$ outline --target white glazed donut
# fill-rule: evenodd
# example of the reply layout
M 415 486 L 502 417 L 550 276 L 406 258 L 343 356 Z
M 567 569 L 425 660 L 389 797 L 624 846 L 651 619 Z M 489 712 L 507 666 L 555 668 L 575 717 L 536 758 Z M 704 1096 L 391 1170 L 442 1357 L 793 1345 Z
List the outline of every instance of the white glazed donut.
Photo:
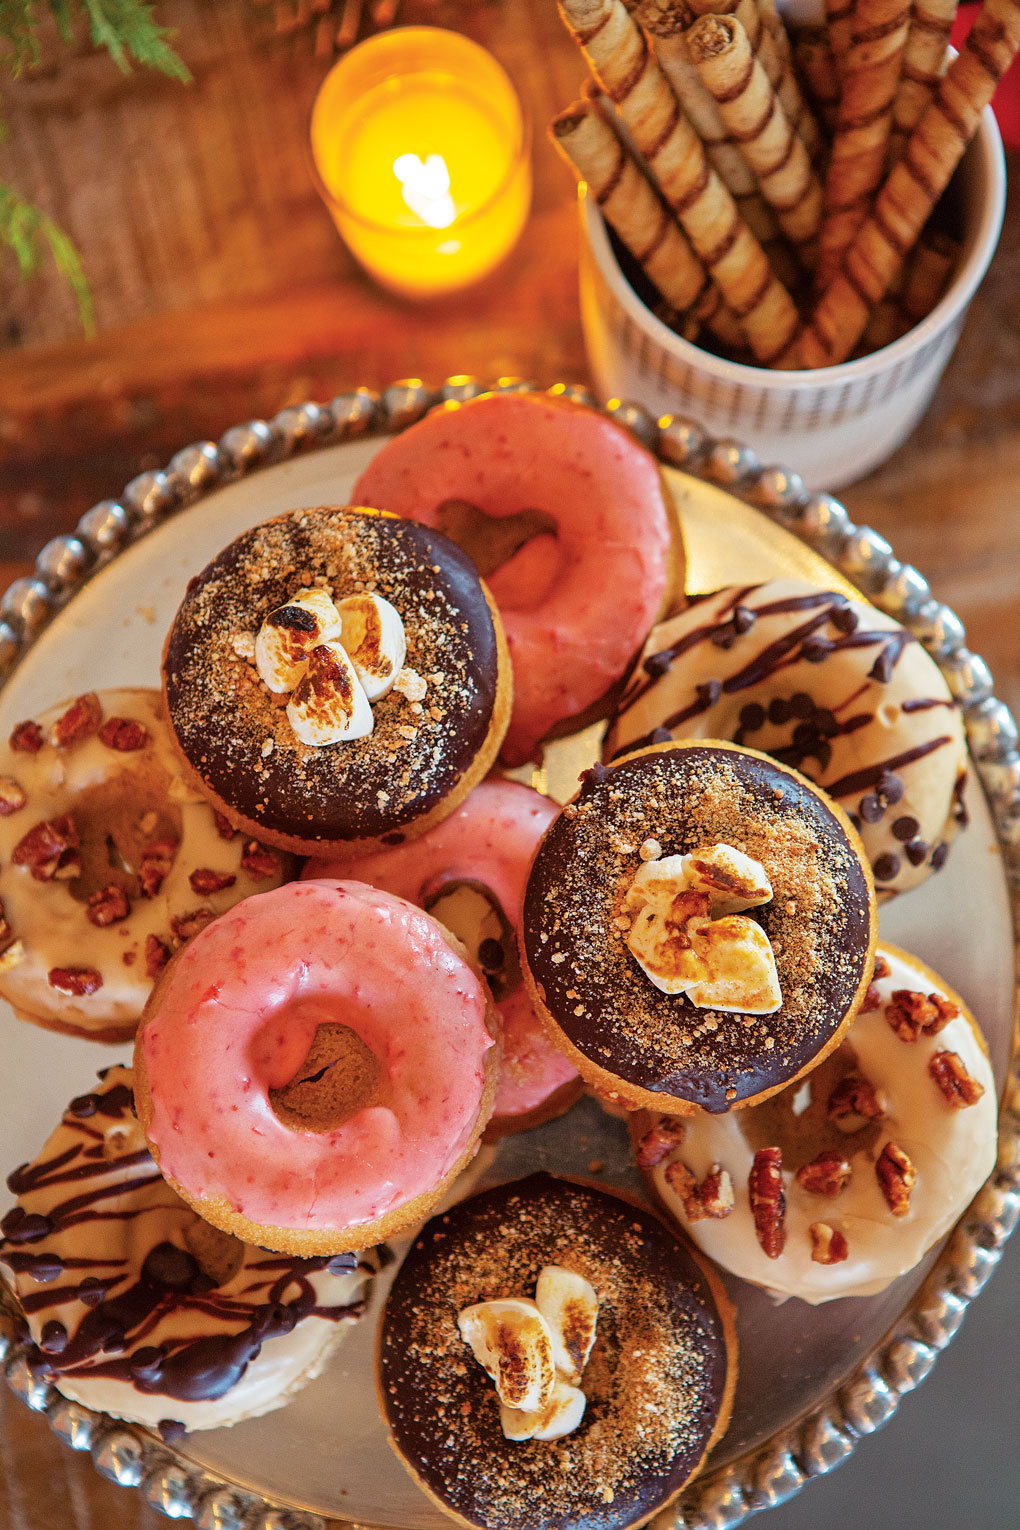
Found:
M 131 1070 L 117 1065 L 105 1071 L 97 1088 L 73 1100 L 37 1160 L 9 1176 L 18 1204 L 3 1218 L 0 1264 L 31 1341 L 28 1364 L 68 1398 L 98 1410 L 148 1425 L 171 1437 L 177 1429 L 212 1429 L 271 1411 L 318 1373 L 361 1309 L 366 1284 L 378 1266 L 374 1253 L 305 1259 L 268 1252 L 211 1228 L 166 1185 L 148 1152 L 132 1107 Z
M 880 894 L 910 889 L 945 862 L 948 842 L 965 816 L 961 796 L 966 776 L 966 750 L 961 716 L 940 670 L 911 633 L 869 604 L 797 580 L 783 579 L 756 586 L 731 586 L 693 600 L 684 612 L 653 629 L 621 702 L 607 740 L 606 759 L 670 738 L 720 738 L 763 751 L 799 770 L 840 802 L 862 837 Z
M 995 1166 L 997 1093 L 983 1038 L 959 997 L 921 962 L 894 947 L 879 944 L 875 982 L 846 1042 L 803 1082 L 748 1110 L 679 1121 L 645 1115 L 633 1125 L 637 1156 L 661 1202 L 703 1251 L 726 1270 L 773 1291 L 817 1304 L 837 1297 L 872 1295 L 912 1268 L 950 1229 Z M 765 1251 L 774 1223 L 767 1206 L 769 1163 L 778 1146 L 785 1208 L 783 1250 L 772 1257 Z M 955 1066 L 964 1068 L 958 1104 L 951 1103 Z M 752 1176 L 758 1172 L 758 1230 L 752 1203 Z M 829 1253 L 846 1256 L 820 1263 L 830 1239 L 824 1228 L 836 1235 Z M 731 1184 L 719 1183 L 715 1170 L 724 1170 Z M 924 1023 L 932 1029 L 909 1038 Z
M 287 858 L 239 834 L 184 782 L 168 734 L 157 690 L 127 689 L 87 694 L 18 724 L 0 751 L 0 992 L 21 1017 L 47 1027 L 108 1042 L 131 1037 L 155 979 L 173 951 L 212 918 L 250 894 L 276 887 L 284 878 Z

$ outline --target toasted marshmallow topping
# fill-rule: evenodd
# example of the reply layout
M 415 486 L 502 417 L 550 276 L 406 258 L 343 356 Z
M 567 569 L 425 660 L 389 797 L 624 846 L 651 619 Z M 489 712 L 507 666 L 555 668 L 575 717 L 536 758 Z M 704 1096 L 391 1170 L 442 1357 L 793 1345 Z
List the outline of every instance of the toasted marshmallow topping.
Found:
M 535 1302 L 525 1298 L 508 1298 L 480 1303 L 463 1310 L 458 1317 L 459 1330 L 480 1364 L 494 1382 L 501 1402 L 508 1409 L 530 1414 L 544 1409 L 551 1399 L 555 1380 L 551 1333 Z
M 586 1396 L 578 1385 L 594 1342 L 599 1308 L 597 1295 L 587 1280 L 559 1266 L 545 1266 L 539 1275 L 535 1299 L 513 1297 L 478 1303 L 461 1311 L 457 1320 L 461 1334 L 496 1386 L 501 1406 L 501 1425 L 506 1438 L 514 1441 L 558 1439 L 576 1429 L 586 1409 Z
M 728 845 L 718 844 L 684 855 L 641 863 L 624 900 L 625 913 L 635 916 L 627 938 L 628 948 L 652 983 L 665 994 L 685 994 L 695 1006 L 730 1012 L 767 1015 L 780 1008 L 782 1000 L 775 960 L 767 935 L 756 922 L 731 910 L 758 906 L 771 900 L 772 889 L 761 865 Z
M 390 602 L 375 594 L 355 594 L 340 601 L 337 608 L 341 625 L 340 637 L 358 675 L 369 701 L 377 701 L 389 692 L 402 668 L 406 655 L 406 638 L 402 621 L 396 609 Z
M 286 709 L 288 719 L 300 742 L 317 747 L 367 736 L 372 732 L 374 724 L 371 706 L 348 654 L 338 641 L 315 646 L 308 658 L 303 675 L 293 693 Z
M 320 588 L 302 588 L 284 604 L 270 612 L 264 621 L 255 640 L 254 656 L 258 674 L 273 693 L 282 694 L 294 689 L 302 678 L 310 654 L 317 645 L 339 639 L 341 632 L 341 618 L 331 598 Z

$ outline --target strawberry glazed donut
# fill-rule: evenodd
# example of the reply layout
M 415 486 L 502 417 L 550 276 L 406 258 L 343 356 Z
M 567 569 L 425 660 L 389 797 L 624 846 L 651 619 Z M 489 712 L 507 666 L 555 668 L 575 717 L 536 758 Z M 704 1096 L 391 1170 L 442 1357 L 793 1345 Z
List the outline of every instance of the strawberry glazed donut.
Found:
M 463 404 L 445 404 L 386 444 L 358 480 L 354 492 L 356 500 L 443 530 L 473 556 L 500 610 L 512 659 L 516 695 L 502 756 L 509 765 L 523 764 L 552 729 L 570 718 L 585 722 L 625 671 L 668 600 L 673 577 L 674 540 L 664 487 L 655 459 L 625 429 L 594 409 L 541 394 L 487 394 Z
M 556 804 L 526 786 L 492 778 L 478 786 L 452 815 L 419 839 L 357 860 L 357 878 L 424 907 L 462 941 L 486 978 L 502 1020 L 502 1068 L 493 1114 L 485 1134 L 488 1140 L 531 1127 L 568 1109 L 582 1090 L 579 1076 L 567 1057 L 549 1041 L 524 988 L 516 947 L 516 925 L 531 860 L 546 828 L 557 815 Z M 351 863 L 308 861 L 304 878 L 351 876 Z
M 264 1248 L 308 1256 L 365 1248 L 422 1219 L 472 1156 L 491 1111 L 499 1070 L 498 1026 L 485 983 L 436 921 L 409 903 L 358 882 L 299 882 L 244 902 L 203 930 L 164 971 L 143 1017 L 135 1052 L 136 1108 L 150 1148 L 168 1182 L 208 1223 Z

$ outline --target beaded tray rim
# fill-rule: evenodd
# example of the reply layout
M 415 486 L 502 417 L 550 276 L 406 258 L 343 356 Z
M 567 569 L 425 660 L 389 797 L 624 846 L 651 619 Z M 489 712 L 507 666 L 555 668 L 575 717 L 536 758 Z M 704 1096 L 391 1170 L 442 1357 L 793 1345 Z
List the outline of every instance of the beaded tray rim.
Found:
M 931 1273 L 886 1337 L 824 1403 L 721 1470 L 704 1473 L 655 1521 L 656 1530 L 729 1530 L 758 1510 L 778 1505 L 847 1458 L 861 1438 L 889 1421 L 903 1396 L 923 1380 L 994 1269 L 1020 1216 L 1020 1047 L 1016 1031 L 1001 1105 L 997 1167 L 961 1220 Z M 666 415 L 657 420 L 641 405 L 614 399 L 602 407 L 585 386 L 556 383 L 545 392 L 598 407 L 634 433 L 665 464 L 724 489 L 813 547 L 875 604 L 910 628 L 939 665 L 963 714 L 970 753 L 987 796 L 1002 854 L 1014 917 L 1020 929 L 1020 757 L 1017 725 L 1005 704 L 995 698 L 989 667 L 965 646 L 965 628 L 950 608 L 935 601 L 922 574 L 896 558 L 889 542 L 866 526 L 855 526 L 838 500 L 824 493 L 809 494 L 796 472 L 759 462 L 754 452 L 731 439 L 715 439 L 689 418 Z M 177 452 L 165 470 L 144 472 L 131 480 L 117 500 L 103 499 L 82 516 L 74 533 L 53 538 L 38 555 L 33 575 L 15 580 L 0 599 L 0 687 L 55 614 L 106 564 L 162 521 L 226 484 L 303 453 L 364 437 L 396 434 L 440 402 L 465 400 L 483 392 L 542 391 L 539 384 L 512 377 L 485 382 L 460 374 L 431 389 L 418 379 L 401 379 L 379 392 L 361 386 L 324 404 L 306 403 L 229 429 L 218 442 L 200 441 Z M 272 1502 L 204 1468 L 183 1461 L 148 1431 L 75 1404 L 29 1372 L 19 1344 L 0 1332 L 0 1354 L 8 1386 L 71 1448 L 90 1451 L 97 1471 L 123 1485 L 139 1488 L 150 1505 L 170 1518 L 193 1518 L 200 1530 L 319 1530 L 340 1522 Z

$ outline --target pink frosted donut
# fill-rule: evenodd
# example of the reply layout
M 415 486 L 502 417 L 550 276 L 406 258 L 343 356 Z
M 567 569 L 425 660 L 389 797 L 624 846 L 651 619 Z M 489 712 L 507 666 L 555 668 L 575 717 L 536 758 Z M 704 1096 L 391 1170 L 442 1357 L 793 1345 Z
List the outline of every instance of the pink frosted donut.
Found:
M 487 1139 L 528 1127 L 569 1107 L 580 1092 L 580 1080 L 570 1061 L 549 1041 L 524 988 L 516 958 L 515 928 L 532 857 L 546 828 L 557 815 L 557 805 L 528 787 L 493 778 L 479 785 L 453 814 L 419 839 L 357 859 L 358 878 L 428 909 L 442 895 L 446 908 L 435 912 L 466 944 L 472 957 L 483 940 L 472 940 L 470 930 L 453 922 L 448 896 L 458 882 L 487 890 L 505 917 L 508 939 L 495 951 L 477 953 L 483 971 L 487 971 L 502 1021 L 503 1039 L 502 1069 L 492 1118 L 486 1131 Z M 341 877 L 350 874 L 350 863 L 308 861 L 304 878 Z
M 524 763 L 555 724 L 591 709 L 622 675 L 664 605 L 672 571 L 673 540 L 656 460 L 624 429 L 593 409 L 541 394 L 491 395 L 439 408 L 385 445 L 353 488 L 356 502 L 390 511 L 458 536 L 449 516 L 450 504 L 477 508 L 493 519 L 520 517 L 522 545 L 505 543 L 506 560 L 484 574 L 502 617 L 513 664 L 515 697 L 502 757 L 510 764 Z M 525 539 L 527 515 L 538 511 L 553 519 L 557 528 Z
M 146 1010 L 136 1042 L 135 1073 L 137 1113 L 162 1172 L 178 1193 L 213 1225 L 262 1246 L 308 1256 L 364 1247 L 421 1219 L 467 1162 L 491 1111 L 498 1069 L 495 1022 L 484 981 L 448 943 L 436 921 L 400 898 L 357 882 L 300 882 L 244 901 L 197 935 L 165 969 Z

